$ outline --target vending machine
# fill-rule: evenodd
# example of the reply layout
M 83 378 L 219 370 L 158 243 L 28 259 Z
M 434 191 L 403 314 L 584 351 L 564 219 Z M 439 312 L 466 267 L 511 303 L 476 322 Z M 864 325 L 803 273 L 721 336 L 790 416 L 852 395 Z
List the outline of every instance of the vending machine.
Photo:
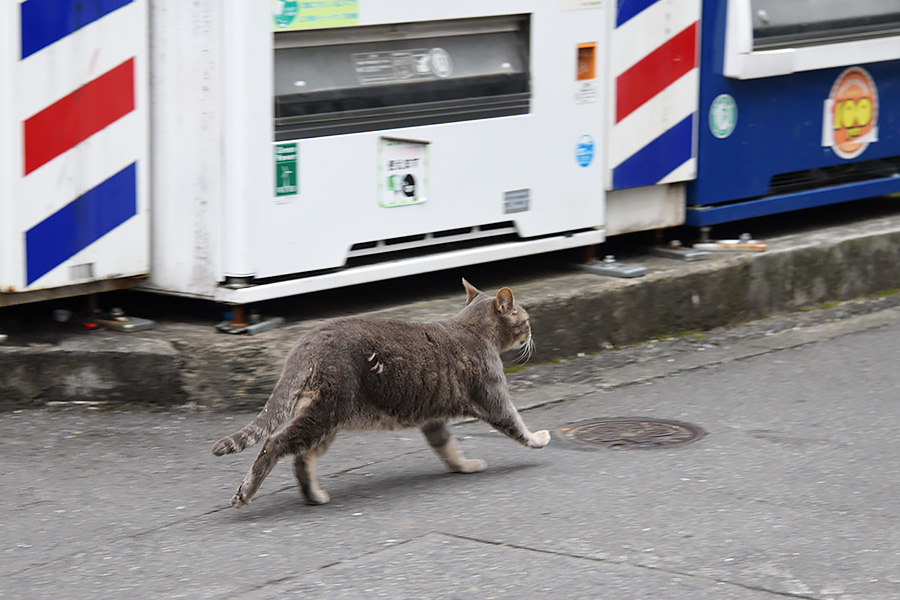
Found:
M 121 0 L 87 3 L 70 0 L 16 0 L 0 4 L 0 306 L 129 286 L 149 271 L 149 208 L 147 48 L 147 5 L 145 0 Z
M 850 3 L 837 0 L 705 0 L 703 4 L 700 83 L 700 117 L 697 179 L 688 186 L 687 224 L 703 226 L 900 192 L 900 4 L 895 0 L 861 0 Z
M 336 287 L 598 243 L 605 240 L 608 3 L 592 0 L 462 0 L 451 2 L 345 0 L 241 2 L 158 0 L 151 2 L 153 85 L 153 270 L 145 289 L 239 304 Z

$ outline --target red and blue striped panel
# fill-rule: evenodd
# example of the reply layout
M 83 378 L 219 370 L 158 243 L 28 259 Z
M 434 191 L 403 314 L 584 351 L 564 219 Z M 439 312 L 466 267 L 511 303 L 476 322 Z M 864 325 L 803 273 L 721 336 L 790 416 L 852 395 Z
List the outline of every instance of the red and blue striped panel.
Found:
M 35 112 L 23 121 L 23 177 L 39 177 L 43 167 L 135 110 L 135 60 L 134 56 L 87 82 L 70 93 Z M 26 281 L 30 285 L 132 217 L 137 214 L 137 166 L 136 162 L 99 183 L 29 229 L 25 236 Z M 27 66 L 27 60 L 132 2 L 132 0 L 26 0 L 20 4 L 21 60 Z M 102 47 L 102 40 L 97 40 L 98 47 Z
M 610 158 L 612 189 L 624 189 L 692 179 L 695 162 L 694 151 L 694 133 L 697 110 L 698 78 L 699 0 L 618 0 L 615 28 L 612 39 L 612 75 L 615 81 L 613 121 L 610 137 Z

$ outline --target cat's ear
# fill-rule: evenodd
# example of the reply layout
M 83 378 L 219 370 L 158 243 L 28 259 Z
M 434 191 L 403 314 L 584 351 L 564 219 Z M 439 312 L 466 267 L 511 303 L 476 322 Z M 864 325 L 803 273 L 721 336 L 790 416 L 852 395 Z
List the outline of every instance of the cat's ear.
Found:
M 512 310 L 514 303 L 514 299 L 512 291 L 508 288 L 505 287 L 498 291 L 495 302 L 495 306 L 498 311 L 499 312 L 504 314 Z
M 481 293 L 478 289 L 473 286 L 463 277 L 462 282 L 467 294 L 466 305 L 470 304 L 475 297 Z

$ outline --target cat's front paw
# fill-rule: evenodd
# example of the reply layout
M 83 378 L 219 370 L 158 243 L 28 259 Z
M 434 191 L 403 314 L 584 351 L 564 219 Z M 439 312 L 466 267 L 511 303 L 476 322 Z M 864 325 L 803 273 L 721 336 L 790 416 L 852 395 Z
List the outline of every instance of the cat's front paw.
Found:
M 221 440 L 217 441 L 213 447 L 212 452 L 215 456 L 221 456 L 237 452 L 229 437 Z
M 550 434 L 548 430 L 542 430 L 534 433 L 533 434 L 531 442 L 528 445 L 533 448 L 539 449 L 542 448 L 548 444 L 551 438 Z

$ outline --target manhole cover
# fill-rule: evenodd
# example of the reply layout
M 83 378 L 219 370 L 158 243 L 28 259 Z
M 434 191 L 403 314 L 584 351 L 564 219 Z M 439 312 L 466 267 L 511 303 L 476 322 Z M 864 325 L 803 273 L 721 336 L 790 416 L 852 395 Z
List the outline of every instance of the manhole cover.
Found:
M 676 421 L 650 418 L 625 417 L 598 419 L 578 422 L 557 429 L 556 433 L 559 439 L 580 445 L 595 448 L 622 449 L 643 449 L 664 447 L 689 443 L 703 437 L 706 433 L 700 428 L 691 424 Z

